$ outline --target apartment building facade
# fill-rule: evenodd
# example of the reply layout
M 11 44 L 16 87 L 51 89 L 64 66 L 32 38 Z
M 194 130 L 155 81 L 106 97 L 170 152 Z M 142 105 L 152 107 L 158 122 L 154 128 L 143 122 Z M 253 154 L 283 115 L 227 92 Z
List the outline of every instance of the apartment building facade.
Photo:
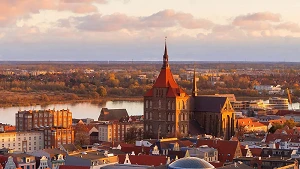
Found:
M 26 131 L 24 132 L 10 132 L 0 133 L 0 148 L 4 148 L 13 149 L 13 151 L 24 152 L 31 152 L 45 148 L 44 147 L 44 133 L 41 131 Z
M 61 109 L 63 110 L 53 110 L 47 109 L 49 110 L 30 110 L 18 111 L 15 116 L 16 118 L 16 130 L 19 131 L 26 131 L 31 130 L 35 128 L 46 127 L 52 127 L 71 128 L 72 126 L 72 112 L 71 112 L 67 109 L 68 110 Z
M 141 137 L 142 139 L 142 134 L 144 129 L 144 125 L 142 121 L 138 121 L 140 122 L 103 122 L 103 123 L 98 125 L 99 127 L 99 141 L 104 141 L 108 142 L 117 141 L 124 141 L 126 136 L 126 134 L 131 128 L 135 128 L 136 130 L 137 137 Z
M 68 110 L 61 109 L 63 110 L 53 110 L 47 109 L 49 110 L 37 110 L 19 111 L 16 114 L 16 130 L 19 131 L 31 131 L 31 130 L 43 132 L 44 142 L 45 140 L 44 148 L 56 148 L 60 146 L 58 145 L 65 144 L 70 144 L 74 143 L 74 132 L 72 126 L 72 112 Z

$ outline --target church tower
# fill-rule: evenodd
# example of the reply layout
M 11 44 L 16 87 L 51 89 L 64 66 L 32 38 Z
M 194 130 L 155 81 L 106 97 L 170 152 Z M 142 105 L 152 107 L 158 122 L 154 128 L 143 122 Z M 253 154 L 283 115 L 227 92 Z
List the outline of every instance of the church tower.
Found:
M 184 136 L 188 135 L 189 127 L 189 106 L 187 102 L 189 97 L 185 92 L 176 82 L 173 77 L 168 60 L 169 59 L 166 41 L 165 39 L 165 44 L 162 67 L 159 75 L 151 89 L 144 94 L 144 127 L 145 137 L 148 138 L 176 137 Z

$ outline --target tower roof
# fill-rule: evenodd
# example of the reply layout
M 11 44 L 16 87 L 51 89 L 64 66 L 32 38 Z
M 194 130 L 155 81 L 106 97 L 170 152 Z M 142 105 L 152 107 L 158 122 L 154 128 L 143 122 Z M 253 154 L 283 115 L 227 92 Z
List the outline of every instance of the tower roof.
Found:
M 174 97 L 179 96 L 182 94 L 183 94 L 187 95 L 183 89 L 179 87 L 174 78 L 169 65 L 168 60 L 167 48 L 166 41 L 165 42 L 165 48 L 163 58 L 163 64 L 159 75 L 151 89 L 144 95 L 147 96 L 153 96 L 153 88 L 168 88 L 167 95 L 167 97 Z

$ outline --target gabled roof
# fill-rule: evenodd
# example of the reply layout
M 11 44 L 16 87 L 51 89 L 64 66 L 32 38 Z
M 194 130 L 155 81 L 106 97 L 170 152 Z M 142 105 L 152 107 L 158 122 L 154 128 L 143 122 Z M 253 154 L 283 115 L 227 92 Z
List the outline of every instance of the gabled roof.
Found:
M 221 111 L 225 104 L 227 100 L 227 97 L 213 96 L 195 96 L 197 97 L 193 97 L 194 101 L 194 111 L 199 112 L 221 112 Z
M 173 75 L 170 69 L 171 68 L 162 68 L 158 77 L 156 80 L 156 81 L 150 90 L 148 90 L 144 96 L 149 96 L 149 97 L 153 96 L 153 88 L 168 88 L 167 95 L 165 96 L 170 97 L 174 97 L 182 95 L 187 96 L 186 92 L 178 85 L 173 77 Z
M 220 140 L 198 140 L 197 144 L 197 148 L 198 147 L 202 145 L 206 145 L 209 147 L 210 147 L 214 148 L 218 150 L 219 157 L 219 161 L 224 162 L 229 161 L 233 161 L 233 159 L 235 156 L 236 150 L 239 149 L 240 149 L 240 145 L 238 141 L 234 141 Z
M 250 148 L 250 152 L 251 151 L 253 157 L 260 157 L 261 156 L 262 150 L 261 148 Z
M 131 164 L 145 165 L 152 166 L 152 165 L 155 166 L 165 165 L 167 162 L 167 157 L 165 156 L 160 156 L 144 155 L 129 155 L 129 157 Z M 119 164 L 123 164 L 125 160 L 126 156 L 127 155 L 118 155 L 119 159 Z
M 121 118 L 128 117 L 128 114 L 126 109 L 112 109 L 102 108 L 102 109 L 99 116 L 98 120 L 101 121 L 119 121 Z

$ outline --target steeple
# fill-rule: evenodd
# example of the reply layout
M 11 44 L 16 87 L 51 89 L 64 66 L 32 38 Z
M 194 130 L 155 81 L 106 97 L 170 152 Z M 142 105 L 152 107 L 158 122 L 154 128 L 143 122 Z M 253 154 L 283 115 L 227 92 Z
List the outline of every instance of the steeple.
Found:
M 167 37 L 165 37 L 165 46 L 163 58 L 163 64 L 162 69 L 168 68 L 169 66 L 168 59 L 167 46 L 166 41 Z
M 194 71 L 193 84 L 192 95 L 193 97 L 197 96 L 197 89 L 196 76 L 195 68 L 194 66 Z

